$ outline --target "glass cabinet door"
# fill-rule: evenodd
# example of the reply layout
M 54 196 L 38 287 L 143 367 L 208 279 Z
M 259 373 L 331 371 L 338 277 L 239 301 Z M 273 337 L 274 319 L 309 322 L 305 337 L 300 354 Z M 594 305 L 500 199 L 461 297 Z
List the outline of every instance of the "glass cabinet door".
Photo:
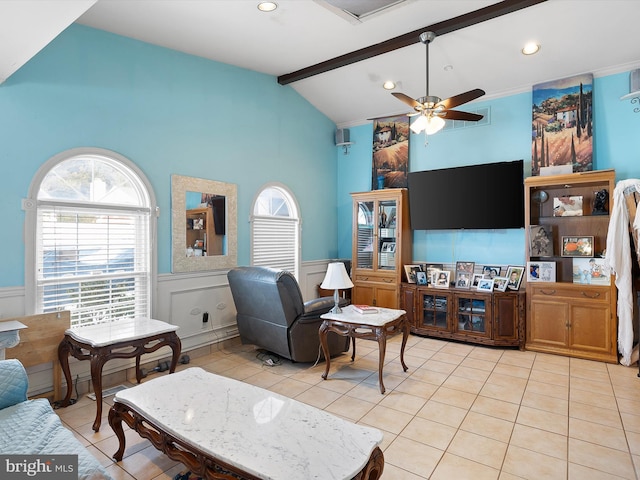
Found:
M 369 269 L 373 269 L 374 245 L 374 228 L 375 214 L 373 201 L 362 201 L 357 203 L 357 264 L 357 268 Z
M 448 296 L 444 295 L 422 293 L 421 298 L 422 313 L 420 321 L 422 327 L 431 327 L 445 329 L 449 328 L 447 320 L 448 316 Z
M 487 300 L 478 298 L 458 297 L 456 305 L 457 309 L 457 331 L 462 332 L 469 332 L 487 334 Z
M 397 202 L 394 200 L 385 200 L 378 202 L 377 211 L 378 255 L 378 269 L 391 270 L 395 270 L 396 240 L 396 220 Z

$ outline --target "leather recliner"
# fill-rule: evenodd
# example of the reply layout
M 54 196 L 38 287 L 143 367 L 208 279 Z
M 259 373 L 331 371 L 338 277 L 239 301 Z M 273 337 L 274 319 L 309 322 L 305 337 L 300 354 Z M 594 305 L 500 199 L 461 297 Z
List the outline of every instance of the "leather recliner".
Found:
M 320 315 L 328 312 L 334 305 L 334 297 L 324 297 L 304 302 L 298 283 L 290 272 L 263 267 L 237 267 L 228 272 L 227 277 L 237 312 L 237 320 L 238 330 L 243 344 L 252 344 L 295 362 L 315 362 L 321 352 L 318 332 L 322 321 Z M 331 357 L 349 349 L 349 337 L 340 336 L 330 331 L 327 338 Z M 341 305 L 349 304 L 349 300 L 341 300 Z

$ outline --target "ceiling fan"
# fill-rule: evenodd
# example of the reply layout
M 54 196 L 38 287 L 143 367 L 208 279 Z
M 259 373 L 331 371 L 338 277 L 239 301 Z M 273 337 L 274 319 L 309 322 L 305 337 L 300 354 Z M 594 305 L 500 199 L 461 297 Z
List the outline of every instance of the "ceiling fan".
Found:
M 442 100 L 438 96 L 429 96 L 429 44 L 434 40 L 436 36 L 434 32 L 428 31 L 420 34 L 420 40 L 426 47 L 426 93 L 424 97 L 414 99 L 402 93 L 396 92 L 392 93 L 395 97 L 412 107 L 415 111 L 408 114 L 409 116 L 420 115 L 411 125 L 411 130 L 415 133 L 419 133 L 424 130 L 426 134 L 434 134 L 444 127 L 446 120 L 454 120 L 477 121 L 481 120 L 484 116 L 478 114 L 453 110 L 453 108 L 478 98 L 485 94 L 484 90 L 476 89 Z

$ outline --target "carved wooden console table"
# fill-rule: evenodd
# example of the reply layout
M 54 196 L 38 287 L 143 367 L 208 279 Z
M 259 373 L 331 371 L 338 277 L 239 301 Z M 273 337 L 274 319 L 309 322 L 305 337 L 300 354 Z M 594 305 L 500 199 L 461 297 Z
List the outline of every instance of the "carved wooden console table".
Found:
M 65 397 L 61 402 L 61 406 L 65 407 L 69 405 L 72 390 L 72 382 L 69 364 L 69 355 L 79 360 L 91 360 L 91 377 L 96 399 L 97 412 L 93 427 L 93 431 L 98 431 L 101 425 L 102 405 L 102 372 L 104 364 L 109 360 L 119 358 L 136 358 L 136 379 L 139 384 L 143 376 L 140 369 L 140 358 L 142 354 L 151 353 L 164 346 L 169 346 L 172 350 L 172 359 L 169 372 L 173 373 L 177 365 L 181 351 L 181 342 L 175 331 L 180 327 L 162 321 L 144 318 L 124 319 L 83 327 L 73 328 L 66 330 L 65 335 L 58 348 L 58 356 L 67 386 L 67 392 Z
M 379 348 L 379 383 L 380 393 L 385 394 L 385 388 L 383 382 L 383 370 L 386 347 L 386 341 L 387 335 L 402 332 L 403 336 L 400 355 L 400 361 L 405 372 L 408 368 L 404 361 L 404 352 L 409 333 L 409 327 L 404 310 L 400 310 L 385 308 L 377 308 L 377 313 L 362 314 L 353 310 L 353 304 L 343 308 L 341 313 L 329 313 L 321 315 L 323 321 L 319 330 L 320 341 L 326 361 L 326 368 L 322 378 L 326 380 L 330 369 L 330 357 L 328 353 L 327 334 L 332 331 L 343 336 L 349 336 L 352 340 L 352 362 L 356 353 L 355 339 L 359 338 L 377 341 Z

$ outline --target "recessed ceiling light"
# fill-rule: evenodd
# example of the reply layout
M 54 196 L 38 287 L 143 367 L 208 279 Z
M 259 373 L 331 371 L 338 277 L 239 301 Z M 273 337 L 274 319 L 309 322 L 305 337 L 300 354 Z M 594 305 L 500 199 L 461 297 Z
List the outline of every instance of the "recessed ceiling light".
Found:
M 278 8 L 278 7 L 277 3 L 273 2 L 260 2 L 257 7 L 260 11 L 265 12 L 269 12 L 273 11 Z
M 396 86 L 395 82 L 391 81 L 387 81 L 383 83 L 383 88 L 387 90 L 392 90 L 396 88 Z
M 540 50 L 540 45 L 535 43 L 536 42 L 528 42 L 522 49 L 522 53 L 525 55 L 532 55 L 536 53 Z

